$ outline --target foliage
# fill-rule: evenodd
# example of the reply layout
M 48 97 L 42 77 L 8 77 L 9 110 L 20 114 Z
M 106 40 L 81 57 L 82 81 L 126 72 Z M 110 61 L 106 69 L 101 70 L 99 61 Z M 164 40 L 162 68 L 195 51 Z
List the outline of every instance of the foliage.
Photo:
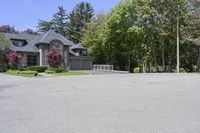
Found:
M 180 72 L 183 73 L 187 72 L 184 68 L 180 68 Z
M 40 32 L 46 32 L 50 30 L 53 30 L 53 23 L 50 21 L 39 20 L 38 27 L 37 25 L 38 31 L 38 32 L 42 33 Z
M 38 34 L 31 29 L 29 28 L 21 32 L 23 33 L 27 33 L 32 35 L 36 35 Z
M 12 44 L 12 42 L 8 39 L 4 36 L 6 35 L 0 33 L 0 52 L 3 53 L 7 51 L 5 50 L 8 50 Z
M 36 71 L 40 73 L 41 72 L 46 72 L 44 71 L 48 69 L 48 67 L 46 66 L 29 66 L 25 69 L 31 71 Z
M 0 71 L 6 71 L 7 67 L 6 63 L 5 62 L 5 54 L 6 52 L 10 47 L 12 43 L 9 39 L 7 39 L 4 35 L 0 33 Z
M 67 18 L 68 20 L 66 12 L 63 8 L 64 7 L 60 6 L 58 8 L 58 12 L 53 15 L 53 19 L 52 22 L 54 31 L 59 33 L 64 36 L 66 36 L 66 29 L 65 29 L 67 26 Z
M 90 22 L 92 18 L 94 15 L 94 10 L 90 3 L 86 2 L 82 2 L 78 4 L 77 4 L 74 9 L 73 9 L 69 15 L 69 23 L 67 29 L 67 37 L 71 40 L 76 43 L 79 43 L 82 36 L 82 33 L 81 32 L 86 23 Z
M 46 70 L 45 69 L 45 73 L 50 73 L 48 74 L 53 73 L 58 73 L 67 72 L 59 68 L 50 68 Z
M 48 62 L 49 66 L 53 68 L 57 68 L 60 67 L 63 61 L 63 56 L 61 52 L 59 50 L 55 49 L 51 49 L 48 53 L 47 57 L 48 55 Z
M 12 70 L 8 70 L 6 73 L 14 75 L 24 76 L 27 77 L 31 77 L 38 72 L 36 71 L 26 71 Z
M 81 39 L 81 44 L 83 44 L 88 48 L 88 52 L 93 58 L 93 63 L 96 64 L 106 64 L 107 62 L 106 57 L 105 48 L 103 44 L 103 40 L 101 36 L 101 35 L 103 28 L 105 16 L 104 14 L 97 14 L 96 18 L 92 18 L 94 19 L 89 23 L 86 23 L 83 30 L 82 31 L 82 35 L 83 35 Z
M 156 0 L 152 1 L 146 0 L 126 0 L 121 2 L 114 8 L 111 11 L 99 24 L 99 19 L 95 19 L 86 25 L 82 33 L 84 37 L 81 39 L 81 43 L 86 44 L 89 50 L 89 53 L 93 56 L 95 63 L 97 59 L 103 63 L 108 64 L 113 64 L 115 67 L 115 69 L 125 70 L 129 70 L 134 67 L 142 66 L 144 72 L 150 72 L 152 67 L 158 68 L 160 66 L 165 69 L 163 71 L 172 71 L 176 66 L 176 39 L 177 15 L 180 20 L 180 56 L 181 66 L 189 71 L 193 71 L 192 65 L 197 64 L 197 60 L 198 52 L 191 42 L 186 40 L 193 40 L 199 37 L 199 33 L 200 25 L 199 27 L 200 17 L 200 3 L 192 3 L 187 0 L 171 1 Z M 102 54 L 101 58 L 98 53 Z M 172 70 L 169 70 L 164 68 L 168 68 Z
M 3 25 L 1 26 L 0 27 L 0 32 L 5 33 L 17 33 L 19 32 L 15 30 L 14 26 L 7 25 Z
M 140 68 L 138 67 L 134 68 L 133 67 L 133 72 L 136 73 L 140 73 Z
M 17 66 L 20 62 L 22 58 L 21 55 L 14 51 L 9 51 L 11 52 L 6 53 L 5 57 L 5 61 L 10 68 L 13 69 L 17 68 Z

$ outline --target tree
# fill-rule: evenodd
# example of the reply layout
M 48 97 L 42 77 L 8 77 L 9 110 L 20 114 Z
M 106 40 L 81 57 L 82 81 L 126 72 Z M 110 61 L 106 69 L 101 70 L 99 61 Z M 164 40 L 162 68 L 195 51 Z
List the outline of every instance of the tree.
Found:
M 51 49 L 48 53 L 47 57 L 48 55 L 48 60 L 49 66 L 53 68 L 57 68 L 60 67 L 63 61 L 63 56 L 59 50 L 55 49 Z
M 107 62 L 106 57 L 105 48 L 103 44 L 103 40 L 101 36 L 102 31 L 106 16 L 105 14 L 97 14 L 96 17 L 91 20 L 91 22 L 85 24 L 85 25 L 82 31 L 82 35 L 83 35 L 81 39 L 81 44 L 82 44 L 87 47 L 88 51 L 88 52 L 93 58 L 93 63 L 98 64 L 106 64 L 108 61 Z
M 21 32 L 23 32 L 34 35 L 37 34 L 37 33 L 33 31 L 34 30 L 27 28 L 29 29 L 27 29 L 23 31 Z
M 5 61 L 7 64 L 11 69 L 15 69 L 20 62 L 22 58 L 21 55 L 20 56 L 17 52 L 13 51 L 9 51 L 11 52 L 6 53 L 5 57 Z
M 90 3 L 86 2 L 82 2 L 78 4 L 77 4 L 70 14 L 69 15 L 69 22 L 67 30 L 67 35 L 69 39 L 76 43 L 79 43 L 81 39 L 82 35 L 82 33 L 81 32 L 86 23 L 89 23 L 94 15 L 94 10 Z
M 53 21 L 52 19 L 53 28 L 55 31 L 56 32 L 60 33 L 61 35 L 66 36 L 67 19 L 68 19 L 66 12 L 63 8 L 64 7 L 60 6 L 58 8 L 58 12 L 53 15 Z
M 39 32 L 41 33 L 42 31 L 42 33 L 45 32 L 46 32 L 53 29 L 53 23 L 51 21 L 47 21 L 39 20 L 38 27 L 37 25 L 38 31 Z
M 4 71 L 6 68 L 6 64 L 4 59 L 6 58 L 4 58 L 5 54 L 12 44 L 13 43 L 2 34 L 0 32 L 0 71 Z
M 4 36 L 6 35 L 0 33 L 0 52 L 6 52 L 6 50 L 8 50 L 12 44 L 12 42 L 8 39 Z
M 109 14 L 106 18 L 106 23 L 103 32 L 103 43 L 104 43 L 107 50 L 109 63 L 114 65 L 117 69 L 126 70 L 130 70 L 132 63 L 133 58 L 134 48 L 135 47 L 141 43 L 138 40 L 141 33 L 141 29 L 138 24 L 139 19 L 137 15 L 137 13 L 136 6 L 134 2 L 126 1 L 119 3 Z
M 3 25 L 1 26 L 0 27 L 0 32 L 5 33 L 17 33 L 19 32 L 15 30 L 14 26 L 7 25 Z

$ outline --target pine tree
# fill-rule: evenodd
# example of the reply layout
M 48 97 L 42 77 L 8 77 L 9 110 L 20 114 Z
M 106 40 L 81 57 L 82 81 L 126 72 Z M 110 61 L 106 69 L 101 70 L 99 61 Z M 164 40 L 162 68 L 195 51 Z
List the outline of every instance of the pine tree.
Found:
M 58 8 L 58 12 L 55 14 L 54 14 L 52 22 L 53 26 L 53 28 L 55 31 L 56 32 L 60 33 L 61 35 L 66 36 L 66 30 L 65 30 L 67 26 L 67 20 L 68 18 L 66 12 L 63 8 L 64 7 L 60 6 Z
M 76 43 L 79 43 L 81 39 L 82 35 L 81 32 L 85 24 L 91 21 L 91 20 L 94 15 L 94 10 L 90 3 L 84 2 L 80 2 L 82 3 L 77 4 L 70 14 L 69 17 L 69 22 L 67 30 L 67 35 L 69 39 Z
M 53 29 L 53 23 L 50 21 L 39 20 L 38 27 L 37 25 L 38 31 L 39 32 L 46 32 L 52 29 Z

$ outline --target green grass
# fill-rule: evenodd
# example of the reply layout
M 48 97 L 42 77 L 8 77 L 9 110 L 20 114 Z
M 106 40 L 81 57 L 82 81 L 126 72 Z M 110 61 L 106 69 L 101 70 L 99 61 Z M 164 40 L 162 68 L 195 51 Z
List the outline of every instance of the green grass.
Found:
M 4 72 L 4 74 L 7 74 L 16 76 L 29 77 L 33 77 L 33 74 L 18 74 L 14 73 Z
M 27 77 L 33 77 L 34 74 L 38 72 L 34 71 L 26 71 L 12 70 L 8 70 L 8 71 L 4 73 L 6 74 L 18 76 Z
M 88 73 L 82 72 L 64 72 L 60 73 L 54 73 L 50 75 L 59 76 L 69 76 L 82 75 L 88 75 Z

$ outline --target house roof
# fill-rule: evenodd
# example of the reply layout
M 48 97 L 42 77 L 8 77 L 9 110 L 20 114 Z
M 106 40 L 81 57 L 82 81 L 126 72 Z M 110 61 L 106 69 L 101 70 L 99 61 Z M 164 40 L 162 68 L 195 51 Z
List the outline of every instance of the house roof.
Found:
M 4 33 L 4 34 L 7 38 L 12 39 L 25 40 L 26 40 L 28 44 L 30 42 L 36 37 L 38 36 L 36 35 L 32 35 L 25 32 L 20 33 L 16 34 L 12 33 Z
M 19 47 L 12 45 L 10 49 L 15 51 L 24 52 L 34 52 L 38 53 L 39 51 L 37 47 L 37 44 L 49 44 L 54 40 L 60 40 L 64 45 L 69 46 L 70 46 L 71 52 L 74 49 L 86 49 L 80 44 L 76 44 L 71 41 L 70 41 L 66 38 L 60 34 L 55 32 L 56 31 L 51 30 L 49 31 L 39 35 L 31 35 L 25 32 L 16 34 L 8 33 L 4 33 L 7 38 L 12 39 L 21 40 L 25 40 L 28 44 L 24 46 L 20 47 Z
M 12 34 L 14 33 L 4 33 L 5 36 L 10 39 L 23 40 L 27 42 L 28 43 L 27 45 L 20 47 L 18 47 L 13 45 L 9 48 L 14 51 L 25 52 L 39 52 L 37 47 L 34 45 L 29 45 L 29 43 L 37 37 L 37 35 L 32 35 L 25 32 L 21 32 L 23 33 Z
M 70 41 L 63 36 L 57 33 L 52 30 L 49 31 L 38 36 L 30 42 L 30 45 L 34 45 L 42 43 L 48 44 L 53 40 L 59 40 L 65 45 L 70 46 L 74 45 L 73 42 Z
M 74 49 L 87 49 L 80 44 L 76 44 L 74 45 L 73 45 L 69 48 Z

